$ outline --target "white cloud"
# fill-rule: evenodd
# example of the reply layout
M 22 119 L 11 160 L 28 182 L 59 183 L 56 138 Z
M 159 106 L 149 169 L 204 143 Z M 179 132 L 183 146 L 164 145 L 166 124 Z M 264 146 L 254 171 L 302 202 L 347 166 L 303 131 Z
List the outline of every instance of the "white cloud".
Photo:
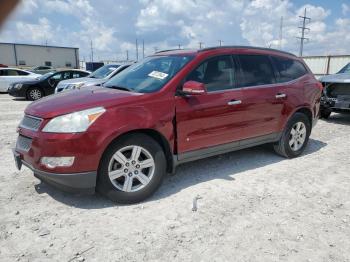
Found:
M 300 34 L 301 21 L 299 17 L 307 8 L 307 16 L 311 17 L 311 22 L 306 25 L 311 29 L 307 36 L 310 40 L 305 46 L 305 54 L 315 54 L 349 52 L 348 47 L 350 43 L 348 31 L 350 26 L 348 18 L 341 18 L 340 13 L 334 16 L 331 11 L 320 5 L 306 4 L 302 6 L 296 4 L 291 0 L 224 0 L 220 1 L 212 0 L 201 1 L 197 0 L 140 0 L 136 1 L 124 0 L 106 0 L 102 1 L 92 0 L 24 0 L 5 27 L 0 36 L 1 41 L 14 41 L 43 44 L 47 39 L 50 44 L 79 47 L 81 56 L 88 56 L 90 52 L 90 43 L 92 39 L 96 56 L 104 59 L 124 56 L 127 49 L 131 58 L 135 57 L 135 39 L 145 40 L 147 54 L 153 53 L 155 46 L 159 49 L 166 48 L 176 48 L 180 43 L 182 47 L 191 48 L 198 48 L 200 42 L 204 42 L 204 46 L 218 45 L 218 40 L 223 40 L 225 45 L 240 45 L 244 44 L 278 48 L 280 43 L 279 37 L 280 23 L 281 16 L 283 16 L 283 34 L 282 45 L 284 50 L 297 53 L 299 45 L 297 38 Z M 344 16 L 349 13 L 349 5 L 342 3 L 342 12 Z M 334 39 L 343 39 L 335 42 Z
M 342 13 L 344 16 L 347 15 L 347 14 L 350 10 L 350 6 L 344 3 L 343 3 L 341 7 L 342 7 Z

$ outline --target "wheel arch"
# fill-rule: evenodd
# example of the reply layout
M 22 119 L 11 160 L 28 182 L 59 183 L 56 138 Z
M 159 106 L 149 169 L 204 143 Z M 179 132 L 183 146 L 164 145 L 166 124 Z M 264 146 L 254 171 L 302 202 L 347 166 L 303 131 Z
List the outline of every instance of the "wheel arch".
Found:
M 105 153 L 112 144 L 128 136 L 139 134 L 143 134 L 148 136 L 157 141 L 160 146 L 161 146 L 166 157 L 167 172 L 172 173 L 174 168 L 173 155 L 171 147 L 168 141 L 161 133 L 156 130 L 152 129 L 134 129 L 136 130 L 131 130 L 121 134 L 116 137 L 109 142 L 109 143 L 103 151 L 103 152 L 100 159 L 100 163 Z
M 302 113 L 304 114 L 308 117 L 310 124 L 311 128 L 312 127 L 313 119 L 313 115 L 311 110 L 309 109 L 311 108 L 306 107 L 302 107 L 298 109 L 292 114 L 298 113 Z

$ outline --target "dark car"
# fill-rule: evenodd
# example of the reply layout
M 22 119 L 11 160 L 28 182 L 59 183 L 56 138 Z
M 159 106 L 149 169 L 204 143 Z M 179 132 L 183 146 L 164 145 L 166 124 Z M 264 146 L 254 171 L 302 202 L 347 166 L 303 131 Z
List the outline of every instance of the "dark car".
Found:
M 23 97 L 29 100 L 37 100 L 44 96 L 54 94 L 56 86 L 60 81 L 75 78 L 79 78 L 84 77 L 90 74 L 89 72 L 81 70 L 61 70 L 63 71 L 50 72 L 41 76 L 34 80 L 18 82 L 11 84 L 8 91 L 11 96 L 18 97 Z
M 330 116 L 332 112 L 343 113 L 350 113 L 350 63 L 341 69 L 338 73 L 331 75 L 325 76 L 320 79 L 324 88 L 323 93 L 321 100 L 321 107 L 320 116 L 326 119 Z
M 129 67 L 105 83 L 103 87 L 89 87 L 76 92 L 74 96 L 65 92 L 36 101 L 26 108 L 24 117 L 18 128 L 19 134 L 14 154 L 17 167 L 24 165 L 30 168 L 38 178 L 62 189 L 89 192 L 97 190 L 111 199 L 120 202 L 138 202 L 150 196 L 160 185 L 167 172 L 172 173 L 179 164 L 223 153 L 268 143 L 272 143 L 276 152 L 287 158 L 293 158 L 302 154 L 307 145 L 311 131 L 318 118 L 322 87 L 301 59 L 291 54 L 271 49 L 244 47 L 219 47 L 197 50 L 182 50 L 159 52 Z

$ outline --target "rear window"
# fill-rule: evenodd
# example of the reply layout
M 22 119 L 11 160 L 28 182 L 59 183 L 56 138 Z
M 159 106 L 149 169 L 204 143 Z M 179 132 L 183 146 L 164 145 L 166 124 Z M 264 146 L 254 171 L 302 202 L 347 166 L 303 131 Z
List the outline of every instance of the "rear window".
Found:
M 287 82 L 299 78 L 304 75 L 308 73 L 305 67 L 301 62 L 291 59 L 284 58 L 278 57 L 272 57 L 273 62 L 279 74 L 278 78 L 278 82 Z
M 272 84 L 276 82 L 275 79 L 274 73 L 269 57 L 261 55 L 237 55 L 240 62 L 241 71 L 242 75 L 240 80 L 239 87 L 257 86 L 262 85 Z

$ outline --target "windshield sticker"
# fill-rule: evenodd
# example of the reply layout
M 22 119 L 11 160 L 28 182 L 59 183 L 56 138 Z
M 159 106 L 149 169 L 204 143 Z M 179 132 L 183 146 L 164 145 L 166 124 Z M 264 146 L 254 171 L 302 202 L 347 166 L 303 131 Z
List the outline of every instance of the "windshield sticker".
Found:
M 168 75 L 168 74 L 161 72 L 157 71 L 153 71 L 149 74 L 148 75 L 148 76 L 162 80 L 166 78 Z

